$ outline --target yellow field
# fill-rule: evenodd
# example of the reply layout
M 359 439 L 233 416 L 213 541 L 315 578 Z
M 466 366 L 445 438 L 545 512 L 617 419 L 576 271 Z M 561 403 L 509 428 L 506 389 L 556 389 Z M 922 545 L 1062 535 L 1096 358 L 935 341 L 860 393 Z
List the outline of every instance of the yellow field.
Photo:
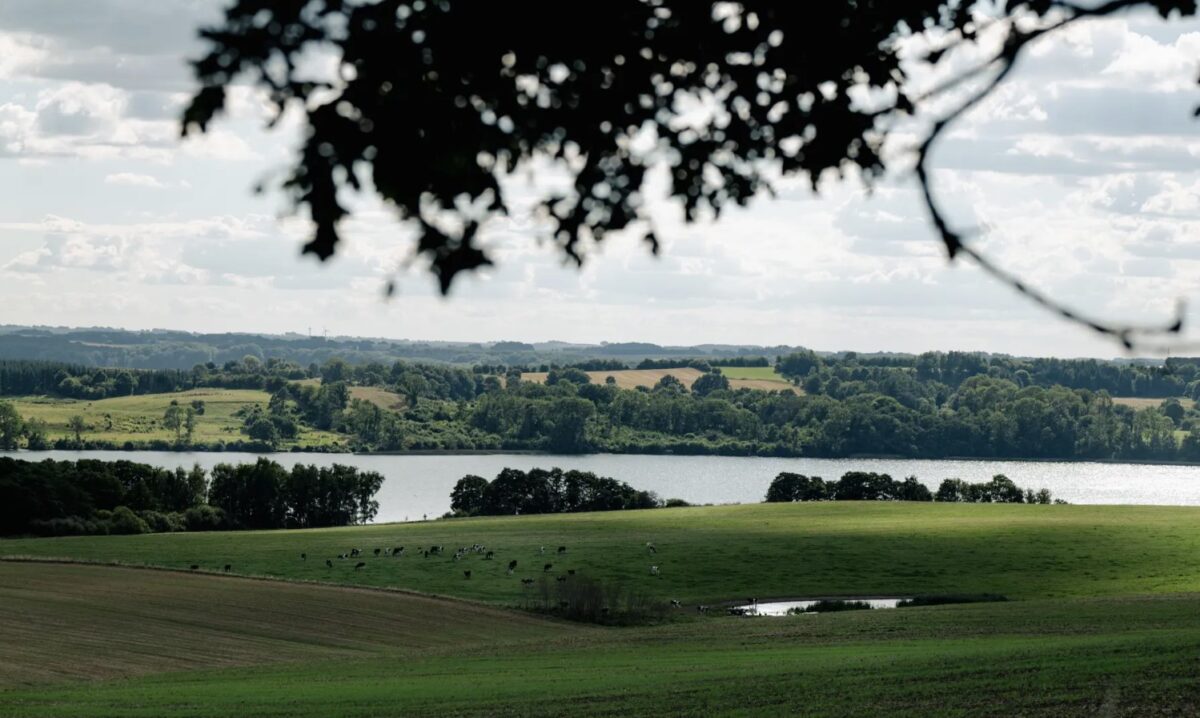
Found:
M 1112 401 L 1115 404 L 1129 406 L 1135 409 L 1141 409 L 1151 407 L 1159 407 L 1166 399 L 1158 398 L 1126 397 L 1113 397 Z M 1178 400 L 1185 409 L 1189 409 L 1195 406 L 1195 401 L 1178 396 Z
M 354 386 L 349 388 L 350 399 L 358 399 L 370 402 L 382 409 L 387 410 L 398 411 L 405 408 L 406 402 L 403 396 L 379 387 L 368 387 Z
M 93 401 L 46 397 L 22 397 L 12 400 L 18 411 L 25 419 L 39 419 L 47 423 L 47 433 L 50 440 L 75 436 L 68 426 L 69 418 L 77 415 L 83 418 L 88 427 L 81 436 L 86 440 L 100 440 L 121 443 L 127 442 L 175 441 L 175 433 L 163 427 L 161 418 L 173 399 L 186 408 L 194 399 L 205 402 L 205 414 L 196 417 L 196 426 L 192 438 L 194 443 L 212 443 L 218 441 L 245 440 L 246 436 L 239 431 L 243 421 L 233 414 L 243 407 L 252 404 L 266 405 L 270 395 L 263 391 L 234 389 L 202 388 L 180 392 L 119 397 Z M 308 445 L 336 442 L 341 436 L 328 432 L 304 431 L 297 443 Z
M 617 387 L 625 389 L 631 389 L 641 386 L 652 388 L 665 376 L 672 375 L 689 388 L 704 373 L 695 368 L 669 368 L 662 369 L 592 371 L 587 373 L 593 383 L 604 384 L 609 376 L 614 377 Z M 790 390 L 798 394 L 804 392 L 781 378 L 736 378 L 729 376 L 730 385 L 733 390 L 743 388 L 769 391 Z M 538 383 L 545 383 L 547 376 L 545 372 L 522 373 L 522 380 Z M 734 368 L 734 373 L 746 370 Z M 721 372 L 730 375 L 723 368 Z

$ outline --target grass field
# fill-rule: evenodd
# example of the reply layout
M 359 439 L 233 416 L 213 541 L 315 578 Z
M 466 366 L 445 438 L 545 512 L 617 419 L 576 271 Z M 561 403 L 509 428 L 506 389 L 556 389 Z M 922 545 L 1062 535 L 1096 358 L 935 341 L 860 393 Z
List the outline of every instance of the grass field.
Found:
M 401 588 L 510 605 L 520 604 L 525 594 L 519 579 L 541 577 L 544 563 L 552 563 L 551 576 L 573 568 L 577 573 L 690 604 L 751 596 L 763 598 L 815 595 L 902 595 L 918 593 L 999 593 L 1014 598 L 1118 596 L 1200 591 L 1200 507 L 991 505 L 875 502 L 824 502 L 803 504 L 766 504 L 563 515 L 486 518 L 299 531 L 204 533 L 0 540 L 0 555 L 63 557 L 182 568 L 195 564 L 211 571 L 232 563 L 234 572 L 302 580 Z M 460 562 L 451 558 L 454 548 L 480 543 L 497 553 L 494 561 L 473 553 Z M 354 547 L 368 553 L 362 571 L 335 556 Z M 407 547 L 403 558 L 373 557 L 373 548 Z M 446 545 L 446 556 L 421 558 L 415 548 Z M 516 559 L 519 567 L 513 576 L 505 576 L 506 562 Z M 645 543 L 653 541 L 658 553 L 650 555 Z M 660 567 L 659 576 L 649 575 L 652 564 Z M 463 578 L 465 568 L 474 571 L 470 581 Z
M 683 508 L 597 514 L 487 518 L 317 530 L 2 540 L 0 555 L 53 556 L 184 568 L 197 562 L 202 572 L 0 561 L 0 715 L 17 717 L 501 715 L 732 715 L 739 716 L 1194 715 L 1200 702 L 1200 508 L 1160 507 L 830 503 Z M 689 604 L 659 625 L 615 629 L 566 623 L 468 601 L 351 587 L 396 587 L 512 605 L 522 602 L 521 576 L 540 576 L 543 562 L 637 588 Z M 1004 593 L 1010 602 L 754 619 L 696 613 L 691 603 L 755 597 L 925 593 Z M 415 546 L 485 544 L 498 553 L 495 561 L 471 553 L 465 561 L 411 556 Z M 353 547 L 368 552 L 361 572 L 337 558 L 328 570 L 323 559 Z M 404 558 L 374 558 L 372 548 L 406 545 Z M 224 562 L 236 573 L 272 575 L 281 581 L 221 575 Z M 521 568 L 510 579 L 503 568 L 514 557 Z
M 688 367 L 660 369 L 595 371 L 587 372 L 592 383 L 604 384 L 609 376 L 613 377 L 618 387 L 625 389 L 632 389 L 642 386 L 652 389 L 665 375 L 673 376 L 689 388 L 703 374 L 700 370 Z M 730 384 L 733 389 L 746 388 L 772 391 L 791 390 L 797 393 L 803 392 L 775 374 L 771 368 L 721 368 L 722 373 L 730 378 Z M 522 373 L 522 380 L 540 383 L 546 382 L 547 373 L 541 372 Z
M 233 414 L 240 409 L 251 404 L 266 405 L 270 395 L 263 391 L 213 388 L 204 388 L 180 392 L 130 396 L 91 401 L 48 397 L 20 397 L 12 399 L 19 413 L 26 419 L 39 419 L 47 422 L 49 440 L 75 436 L 68 426 L 69 419 L 76 415 L 82 416 L 89 428 L 82 434 L 85 440 L 101 440 L 122 444 L 126 442 L 175 441 L 175 433 L 162 426 L 162 416 L 173 399 L 186 407 L 194 400 L 205 401 L 205 414 L 197 416 L 193 440 L 196 444 L 248 439 L 240 432 L 241 420 Z M 334 443 L 344 438 L 334 433 L 310 430 L 304 430 L 297 441 L 281 445 L 286 449 L 294 443 L 303 446 Z
M 351 399 L 360 399 L 373 403 L 381 409 L 397 411 L 403 409 L 406 405 L 405 398 L 394 392 L 378 387 L 368 387 L 354 386 L 349 389 Z

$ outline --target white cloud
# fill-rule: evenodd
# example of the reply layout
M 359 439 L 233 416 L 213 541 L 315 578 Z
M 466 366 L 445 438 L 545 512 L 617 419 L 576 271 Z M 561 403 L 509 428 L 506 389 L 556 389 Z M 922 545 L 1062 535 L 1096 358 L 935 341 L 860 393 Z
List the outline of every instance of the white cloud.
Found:
M 119 185 L 157 189 L 161 189 L 167 186 L 151 175 L 123 172 L 110 174 L 105 176 L 104 183 L 112 185 Z

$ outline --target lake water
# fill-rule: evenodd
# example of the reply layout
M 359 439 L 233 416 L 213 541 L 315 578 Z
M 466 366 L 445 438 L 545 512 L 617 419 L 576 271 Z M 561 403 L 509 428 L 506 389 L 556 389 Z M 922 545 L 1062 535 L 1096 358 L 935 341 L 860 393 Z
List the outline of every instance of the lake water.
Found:
M 989 480 L 993 475 L 1003 473 L 1023 488 L 1048 488 L 1055 497 L 1078 504 L 1137 504 L 1200 505 L 1200 466 L 1064 462 L 777 458 L 639 455 L 534 455 L 494 454 L 472 455 L 375 455 L 278 453 L 264 455 L 288 467 L 296 463 L 327 465 L 341 463 L 379 472 L 387 478 L 378 496 L 380 507 L 378 523 L 437 517 L 449 510 L 449 493 L 459 478 L 470 473 L 491 479 L 504 467 L 526 470 L 537 467 L 587 470 L 624 481 L 638 489 L 654 491 L 664 498 L 680 498 L 693 503 L 749 503 L 762 501 L 770 481 L 782 470 L 834 479 L 851 470 L 885 472 L 897 479 L 913 475 L 934 490 L 944 478 L 960 478 L 975 482 Z M 123 459 L 172 468 L 197 463 L 208 469 L 219 463 L 253 462 L 260 454 L 229 452 L 48 451 L 44 452 L 0 452 L 30 460 L 48 458 L 63 460 L 90 458 L 109 460 Z

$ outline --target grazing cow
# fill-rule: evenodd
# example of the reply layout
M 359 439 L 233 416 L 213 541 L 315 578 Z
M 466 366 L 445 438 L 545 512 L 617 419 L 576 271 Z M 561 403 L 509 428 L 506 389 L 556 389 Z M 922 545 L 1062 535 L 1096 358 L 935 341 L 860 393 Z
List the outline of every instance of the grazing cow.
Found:
M 327 567 L 328 568 L 332 568 L 333 564 L 332 560 L 326 559 L 325 563 Z
M 564 575 L 559 575 L 561 576 L 556 577 L 556 580 L 561 583 L 566 582 L 568 577 Z
M 534 581 L 533 579 L 529 578 L 523 578 L 522 581 L 523 586 L 527 587 L 531 587 L 533 585 Z
M 707 613 L 709 609 L 709 607 L 705 605 L 698 605 L 697 608 L 698 612 L 703 613 Z
M 575 575 L 576 571 L 575 569 L 569 569 L 568 572 L 569 575 Z
M 463 572 L 465 580 L 466 579 L 470 579 L 471 577 L 472 571 L 470 570 L 464 570 Z
M 307 556 L 306 557 L 306 553 L 301 553 L 300 556 L 301 560 L 306 560 Z
M 365 567 L 367 563 L 359 561 L 355 566 L 355 570 L 357 570 Z
M 557 550 L 557 553 L 561 555 L 561 554 L 565 554 L 567 552 L 567 548 L 564 546 L 559 546 Z
M 492 551 L 487 551 L 486 555 L 485 556 L 485 560 L 492 560 L 494 557 L 494 552 Z
M 402 555 L 405 550 L 403 546 L 399 546 L 401 547 L 396 547 L 392 549 L 392 555 L 395 556 Z
M 225 564 L 223 568 L 224 572 L 230 572 L 232 568 L 231 564 Z
M 544 572 L 549 572 L 552 568 L 553 564 L 549 563 L 545 563 L 543 568 Z
M 426 558 L 427 559 L 429 557 L 430 553 L 427 549 L 423 554 L 424 558 Z
M 650 575 L 655 576 L 659 575 L 659 567 L 656 565 L 651 565 L 650 568 Z
M 359 557 L 361 553 L 360 549 L 356 548 L 353 548 L 350 553 L 351 558 L 352 557 Z
M 380 548 L 379 548 L 375 548 L 373 552 L 376 557 L 380 556 L 381 550 Z
M 676 609 L 681 608 L 681 604 L 680 601 L 676 600 L 671 600 L 671 606 Z
M 545 546 L 541 546 L 540 549 L 540 553 L 543 554 L 545 553 Z
M 515 569 L 517 565 L 517 560 L 511 560 L 508 565 L 507 570 L 507 575 L 511 575 Z
M 647 549 L 650 554 L 656 554 L 657 550 L 655 546 L 652 542 L 647 542 L 646 545 Z
M 197 570 L 201 567 L 200 566 L 196 564 L 192 564 L 190 567 L 190 570 Z

